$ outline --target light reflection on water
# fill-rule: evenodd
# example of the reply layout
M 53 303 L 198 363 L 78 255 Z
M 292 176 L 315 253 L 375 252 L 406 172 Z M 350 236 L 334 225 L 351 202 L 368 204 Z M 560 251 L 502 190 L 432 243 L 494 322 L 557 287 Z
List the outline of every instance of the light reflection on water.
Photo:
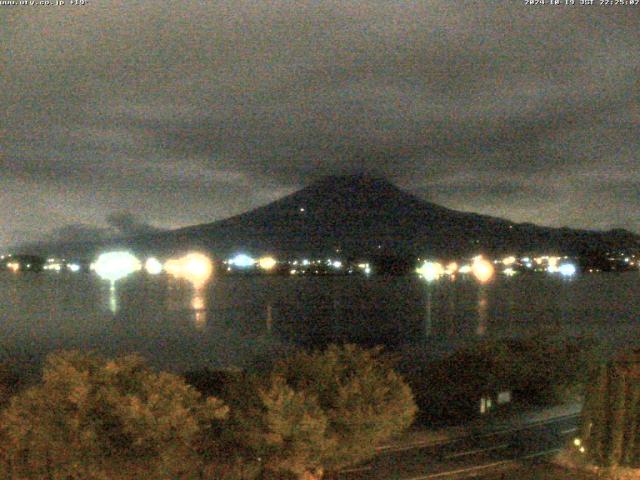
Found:
M 640 277 L 637 273 L 586 275 L 569 282 L 553 277 L 532 275 L 496 279 L 493 283 L 481 286 L 472 280 L 440 281 L 428 286 L 417 278 L 374 277 L 369 279 L 345 277 L 322 278 L 256 277 L 221 277 L 198 289 L 188 282 L 163 276 L 153 277 L 141 274 L 118 282 L 112 296 L 105 283 L 90 275 L 31 274 L 17 275 L 2 273 L 0 277 L 0 357 L 9 355 L 38 356 L 58 348 L 93 348 L 109 354 L 136 350 L 163 368 L 183 369 L 196 366 L 241 366 L 258 356 L 283 351 L 293 345 L 321 346 L 329 342 L 353 341 L 368 345 L 381 344 L 400 349 L 425 349 L 430 352 L 445 352 L 481 337 L 520 336 L 545 328 L 567 335 L 594 335 L 610 344 L 637 340 L 640 315 Z M 116 314 L 109 307 L 117 302 Z

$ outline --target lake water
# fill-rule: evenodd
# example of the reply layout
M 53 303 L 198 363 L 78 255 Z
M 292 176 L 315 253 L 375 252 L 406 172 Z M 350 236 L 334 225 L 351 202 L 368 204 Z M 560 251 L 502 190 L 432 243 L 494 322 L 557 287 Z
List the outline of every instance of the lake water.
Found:
M 547 275 L 532 274 L 496 278 L 490 285 L 480 286 L 471 279 L 445 280 L 429 285 L 414 277 L 328 277 L 230 276 L 218 278 L 197 292 L 188 284 L 161 277 L 134 277 L 119 282 L 115 292 L 110 292 L 109 285 L 92 275 L 64 273 L 16 274 L 0 271 L 0 360 L 10 357 L 37 363 L 48 352 L 64 348 L 94 349 L 109 355 L 134 351 L 141 352 L 154 366 L 176 371 L 202 367 L 242 367 L 259 359 L 281 354 L 294 346 L 320 346 L 333 341 L 350 341 L 368 345 L 381 344 L 404 353 L 415 361 L 444 353 L 484 338 L 527 335 L 543 329 L 567 336 L 592 336 L 608 347 L 640 344 L 640 273 L 581 275 L 569 281 Z

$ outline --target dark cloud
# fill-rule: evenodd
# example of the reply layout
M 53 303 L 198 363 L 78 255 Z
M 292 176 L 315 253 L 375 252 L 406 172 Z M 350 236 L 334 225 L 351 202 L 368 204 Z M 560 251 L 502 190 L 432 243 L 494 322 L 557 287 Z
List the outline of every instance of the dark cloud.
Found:
M 162 230 L 142 221 L 134 214 L 130 212 L 113 212 L 107 216 L 107 223 L 116 230 L 119 235 L 126 236 L 133 236 L 157 233 Z
M 523 2 L 490 1 L 461 5 L 448 1 L 243 1 L 188 2 L 168 7 L 151 2 L 104 1 L 79 8 L 1 7 L 2 42 L 0 103 L 2 109 L 0 165 L 1 245 L 13 242 L 18 234 L 33 239 L 61 225 L 80 224 L 110 230 L 105 212 L 135 211 L 155 226 L 169 228 L 219 219 L 265 203 L 323 175 L 365 171 L 387 176 L 402 186 L 448 206 L 504 216 L 514 220 L 580 227 L 620 225 L 640 231 L 637 220 L 627 213 L 640 209 L 640 197 L 624 186 L 640 181 L 638 128 L 640 124 L 640 52 L 635 43 L 640 20 L 635 7 L 526 7 Z M 121 218 L 123 229 L 143 228 L 133 219 Z
M 13 244 L 20 248 L 26 249 L 45 244 L 68 243 L 76 243 L 104 241 L 111 239 L 156 233 L 163 230 L 143 221 L 140 217 L 131 212 L 123 211 L 118 212 L 113 212 L 107 215 L 106 220 L 107 227 L 99 227 L 89 224 L 75 223 L 53 228 L 51 231 L 41 235 L 34 241 L 25 240 L 25 238 L 18 238 Z

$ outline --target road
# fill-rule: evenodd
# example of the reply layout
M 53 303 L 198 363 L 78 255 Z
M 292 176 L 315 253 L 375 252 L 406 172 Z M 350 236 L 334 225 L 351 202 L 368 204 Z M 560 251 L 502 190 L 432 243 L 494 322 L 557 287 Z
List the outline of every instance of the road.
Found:
M 436 443 L 419 443 L 390 446 L 380 450 L 376 458 L 364 465 L 342 471 L 337 478 L 344 480 L 438 480 L 472 478 L 516 468 L 523 462 L 537 462 L 556 453 L 568 440 L 576 435 L 579 415 L 573 414 L 535 422 L 504 427 L 498 430 L 480 430 Z

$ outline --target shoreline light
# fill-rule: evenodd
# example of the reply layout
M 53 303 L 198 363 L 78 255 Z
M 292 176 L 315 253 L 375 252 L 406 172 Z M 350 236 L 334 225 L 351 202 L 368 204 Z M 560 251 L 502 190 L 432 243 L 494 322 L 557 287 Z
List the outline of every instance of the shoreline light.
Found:
M 437 279 L 444 274 L 444 269 L 442 265 L 437 262 L 425 261 L 420 267 L 416 269 L 417 273 L 428 282 L 431 282 Z
M 453 261 L 455 262 L 450 262 L 446 267 L 445 273 L 448 275 L 454 275 L 459 269 L 457 262 Z
M 271 270 L 277 265 L 277 261 L 273 257 L 269 256 L 264 256 L 266 257 L 261 257 L 257 262 L 258 266 L 262 269 L 267 271 Z
M 94 270 L 98 276 L 113 283 L 141 269 L 141 262 L 134 255 L 127 251 L 114 251 L 101 254 L 93 265 Z
M 577 270 L 576 266 L 570 263 L 563 263 L 557 267 L 557 271 L 563 276 L 568 277 L 573 276 L 576 274 Z
M 509 266 L 514 264 L 516 261 L 516 260 L 515 256 L 508 256 L 502 260 L 502 262 L 505 266 Z
M 486 283 L 492 279 L 494 275 L 495 270 L 491 262 L 486 260 L 480 256 L 474 258 L 472 266 L 471 265 L 472 272 L 476 279 L 481 283 Z
M 256 260 L 252 257 L 246 254 L 239 254 L 234 257 L 230 259 L 228 263 L 231 265 L 234 265 L 241 268 L 246 268 L 251 267 L 256 264 Z
M 172 276 L 186 280 L 193 284 L 195 288 L 201 288 L 209 279 L 213 271 L 213 266 L 211 260 L 204 254 L 194 252 L 179 258 L 168 260 L 165 264 L 165 271 Z
M 145 269 L 149 275 L 155 275 L 160 274 L 163 270 L 163 266 L 161 262 L 157 258 L 153 257 L 149 257 L 145 263 Z

